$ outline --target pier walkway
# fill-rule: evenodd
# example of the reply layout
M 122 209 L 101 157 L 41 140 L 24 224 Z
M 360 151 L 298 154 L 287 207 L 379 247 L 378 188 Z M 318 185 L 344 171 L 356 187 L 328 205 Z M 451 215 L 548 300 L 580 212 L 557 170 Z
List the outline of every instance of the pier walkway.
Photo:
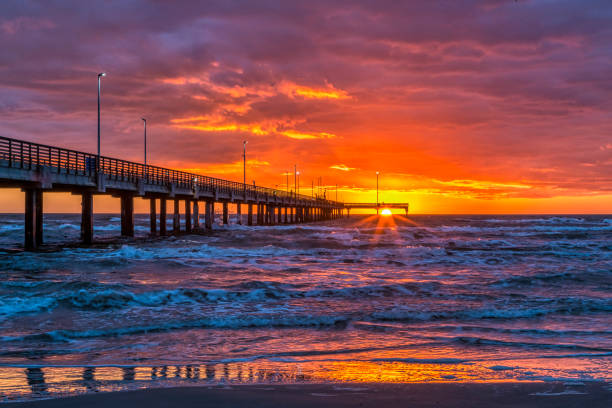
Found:
M 222 203 L 223 208 L 222 217 L 224 225 L 229 222 L 229 204 L 235 205 L 239 223 L 242 223 L 242 206 L 247 205 L 247 225 L 254 225 L 254 205 L 257 225 L 272 225 L 278 223 L 298 223 L 334 219 L 342 216 L 345 208 L 343 203 L 283 191 L 154 166 L 67 149 L 29 142 L 0 136 L 0 188 L 21 188 L 25 193 L 25 234 L 24 245 L 27 250 L 34 249 L 43 244 L 43 192 L 67 192 L 81 196 L 81 240 L 87 244 L 92 243 L 94 227 L 93 222 L 93 196 L 105 194 L 121 198 L 121 236 L 134 237 L 134 197 L 141 197 L 150 200 L 150 231 L 152 235 L 167 235 L 167 200 L 174 200 L 174 205 L 172 233 L 180 233 L 180 200 L 184 203 L 185 233 L 200 230 L 200 202 L 204 205 L 204 229 L 211 229 L 214 221 L 214 203 Z
M 404 209 L 406 215 L 408 215 L 409 207 L 409 203 L 387 203 L 382 202 L 378 203 L 344 203 L 343 207 L 347 212 L 348 217 L 351 209 L 376 209 L 377 215 L 380 209 Z

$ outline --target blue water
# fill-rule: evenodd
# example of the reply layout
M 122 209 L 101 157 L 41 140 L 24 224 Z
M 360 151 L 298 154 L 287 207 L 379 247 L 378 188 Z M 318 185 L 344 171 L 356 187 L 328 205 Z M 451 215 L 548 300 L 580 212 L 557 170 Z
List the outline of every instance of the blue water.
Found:
M 584 381 L 612 380 L 612 216 L 397 216 L 389 217 L 361 216 L 322 223 L 266 227 L 216 226 L 212 233 L 168 238 L 104 244 L 89 248 L 73 247 L 38 253 L 0 253 L 0 392 L 6 398 L 79 393 L 93 390 L 208 382 L 433 381 L 544 380 Z M 78 215 L 50 215 L 45 218 L 45 242 L 75 242 L 79 236 Z M 22 241 L 22 216 L 5 215 L 0 217 L 0 244 L 5 247 Z M 119 219 L 114 215 L 96 216 L 96 237 L 104 239 L 119 235 Z M 146 236 L 148 215 L 137 216 L 136 235 Z

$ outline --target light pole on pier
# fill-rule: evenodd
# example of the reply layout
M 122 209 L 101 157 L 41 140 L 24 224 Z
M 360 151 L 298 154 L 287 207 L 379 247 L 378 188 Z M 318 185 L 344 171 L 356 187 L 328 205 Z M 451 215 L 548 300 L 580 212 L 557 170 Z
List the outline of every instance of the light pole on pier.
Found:
M 98 81 L 97 106 L 98 104 L 97 114 L 98 118 L 97 123 L 97 162 L 96 166 L 98 171 L 100 166 L 101 146 L 100 127 L 101 129 L 100 120 L 100 105 L 101 83 L 101 78 L 107 75 L 103 72 L 97 75 Z
M 243 142 L 243 186 L 244 191 L 243 193 L 245 202 L 246 200 L 246 144 L 249 142 L 245 140 Z
M 146 118 L 141 118 L 144 124 L 144 172 L 145 180 L 147 177 L 147 139 L 146 126 L 147 122 Z
M 142 122 L 143 120 L 144 128 L 144 164 L 146 167 L 147 163 L 147 119 L 145 118 L 141 118 Z
M 376 197 L 377 215 L 379 211 L 378 207 L 379 199 L 379 171 L 376 171 Z
M 297 197 L 297 166 L 298 165 L 294 164 L 294 187 L 295 197 Z
M 298 171 L 296 172 L 297 178 L 297 193 L 299 196 L 299 186 L 300 188 L 299 180 L 300 172 Z

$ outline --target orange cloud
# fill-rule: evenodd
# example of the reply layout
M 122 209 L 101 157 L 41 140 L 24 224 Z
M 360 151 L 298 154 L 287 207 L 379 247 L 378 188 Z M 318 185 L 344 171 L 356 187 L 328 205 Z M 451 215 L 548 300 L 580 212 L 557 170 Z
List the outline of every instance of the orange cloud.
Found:
M 180 170 L 192 173 L 205 175 L 210 174 L 233 174 L 242 172 L 243 168 L 243 161 L 237 161 L 232 163 L 223 163 L 211 164 L 203 167 L 193 168 L 185 168 Z M 270 166 L 270 162 L 255 159 L 251 159 L 246 162 L 247 166 L 252 169 L 257 167 Z
M 330 133 L 323 132 L 315 133 L 307 133 L 291 130 L 287 131 L 283 131 L 279 133 L 292 139 L 304 140 L 302 139 L 324 139 L 333 138 L 337 136 Z
M 324 88 L 314 88 L 305 86 L 301 86 L 289 81 L 283 81 L 279 87 L 279 91 L 291 97 L 302 97 L 308 99 L 347 99 L 350 97 L 346 91 L 336 88 L 332 85 L 327 83 Z
M 355 170 L 355 168 L 346 166 L 347 165 L 341 164 L 337 164 L 339 165 L 335 165 L 329 166 L 329 168 L 344 171 L 348 171 Z

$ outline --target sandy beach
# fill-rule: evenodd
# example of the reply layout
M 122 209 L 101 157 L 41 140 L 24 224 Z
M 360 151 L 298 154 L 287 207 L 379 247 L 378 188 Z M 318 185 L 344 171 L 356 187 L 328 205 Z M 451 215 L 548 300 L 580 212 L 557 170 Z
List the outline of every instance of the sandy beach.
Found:
M 145 406 L 153 408 L 179 406 L 183 408 L 200 407 L 309 407 L 317 406 L 334 407 L 498 407 L 587 407 L 592 408 L 609 407 L 612 400 L 612 388 L 604 382 L 570 384 L 558 382 L 550 383 L 427 383 L 405 384 L 339 384 L 309 385 L 253 385 L 167 388 L 94 394 L 55 399 L 13 403 L 12 407 L 50 408 L 59 407 L 111 407 L 116 408 Z

